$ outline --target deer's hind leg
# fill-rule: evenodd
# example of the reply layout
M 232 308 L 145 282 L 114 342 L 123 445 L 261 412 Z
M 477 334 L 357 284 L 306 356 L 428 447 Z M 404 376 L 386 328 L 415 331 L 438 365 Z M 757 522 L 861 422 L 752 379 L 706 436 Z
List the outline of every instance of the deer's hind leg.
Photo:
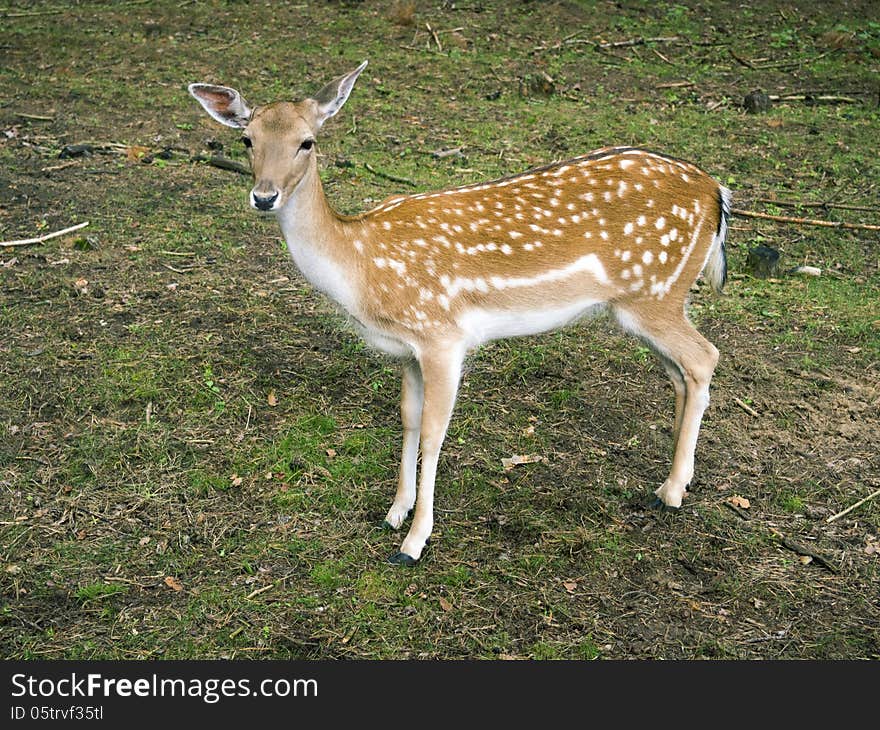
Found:
M 649 318 L 625 309 L 616 309 L 617 317 L 623 327 L 643 340 L 658 353 L 672 381 L 676 394 L 676 414 L 674 432 L 674 456 L 669 476 L 655 494 L 668 507 L 680 507 L 688 485 L 693 478 L 695 449 L 704 412 L 709 402 L 709 386 L 719 355 L 718 350 L 695 329 L 685 316 L 683 304 L 671 302 L 664 312 Z

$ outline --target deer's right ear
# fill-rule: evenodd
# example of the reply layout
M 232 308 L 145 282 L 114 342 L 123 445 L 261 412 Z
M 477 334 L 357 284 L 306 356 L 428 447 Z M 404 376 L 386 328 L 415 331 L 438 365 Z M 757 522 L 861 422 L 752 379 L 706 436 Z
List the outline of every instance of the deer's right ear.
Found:
M 236 128 L 243 128 L 248 125 L 252 112 L 237 90 L 227 87 L 207 84 L 195 83 L 189 85 L 188 89 L 190 93 L 204 108 L 212 118 L 225 125 Z
M 315 95 L 314 100 L 317 104 L 318 114 L 317 122 L 319 127 L 329 118 L 335 115 L 341 108 L 348 98 L 359 75 L 369 63 L 365 61 L 357 68 L 351 72 L 335 79 L 324 87 Z

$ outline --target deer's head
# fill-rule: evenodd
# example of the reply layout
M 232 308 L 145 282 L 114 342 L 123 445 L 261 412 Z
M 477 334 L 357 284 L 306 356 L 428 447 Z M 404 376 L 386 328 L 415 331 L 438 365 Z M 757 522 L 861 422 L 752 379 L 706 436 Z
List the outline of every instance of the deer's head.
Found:
M 250 193 L 250 203 L 257 210 L 269 212 L 280 210 L 294 194 L 307 172 L 315 166 L 315 139 L 325 121 L 336 114 L 346 101 L 358 76 L 368 64 L 365 60 L 357 69 L 330 82 L 314 96 L 297 102 L 277 102 L 251 108 L 238 91 L 229 87 L 198 83 L 190 84 L 188 90 L 200 103 L 212 118 L 225 125 L 242 130 L 242 142 L 247 148 L 255 183 Z

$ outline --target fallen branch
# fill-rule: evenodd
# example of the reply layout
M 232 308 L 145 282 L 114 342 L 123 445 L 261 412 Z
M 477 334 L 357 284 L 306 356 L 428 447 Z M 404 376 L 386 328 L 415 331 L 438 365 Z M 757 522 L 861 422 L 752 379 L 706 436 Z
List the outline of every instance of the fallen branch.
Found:
M 63 8 L 59 8 L 57 9 L 31 11 L 11 12 L 3 11 L 0 17 L 7 18 L 20 18 L 37 16 L 63 13 L 67 10 Z
M 776 205 L 783 207 L 823 208 L 828 209 L 838 209 L 869 212 L 880 212 L 880 209 L 874 207 L 832 203 L 826 202 L 802 202 L 796 201 L 780 200 L 769 198 L 756 198 L 754 202 Z
M 437 33 L 430 25 L 429 23 L 426 23 L 426 27 L 429 32 L 432 36 L 438 48 L 438 51 L 442 53 L 443 49 Z
M 849 223 L 837 221 L 828 221 L 776 215 L 738 209 L 732 209 L 732 214 L 741 217 L 762 219 L 795 224 L 856 230 L 869 230 L 880 231 L 880 225 L 853 223 Z
M 562 39 L 552 46 L 548 46 L 544 45 L 533 48 L 531 53 L 533 53 L 557 50 L 563 46 L 567 42 L 586 31 L 583 29 L 570 34 Z
M 744 58 L 740 56 L 730 47 L 728 50 L 731 56 L 738 62 L 742 65 L 750 69 L 754 70 L 755 68 L 754 64 Z
M 694 82 L 686 81 L 680 81 L 676 82 L 673 82 L 658 84 L 655 88 L 659 90 L 667 89 L 692 87 L 696 85 Z
M 413 187 L 417 187 L 416 183 L 409 179 L 392 175 L 372 167 L 369 163 L 364 163 L 364 167 L 370 172 L 378 176 L 391 181 L 408 185 Z
M 877 489 L 872 493 L 849 507 L 838 513 L 827 518 L 825 523 L 830 523 L 847 514 L 869 501 L 880 495 L 880 489 Z
M 578 31 L 567 36 L 551 46 L 544 45 L 533 48 L 532 53 L 555 51 L 564 46 L 575 45 L 587 45 L 599 50 L 605 50 L 632 47 L 656 43 L 667 43 L 671 44 L 689 41 L 681 36 L 663 37 L 653 37 L 645 38 L 641 37 L 620 41 L 608 41 L 604 42 L 580 38 L 576 37 L 585 31 Z M 673 65 L 671 61 L 659 54 L 664 61 Z M 695 41 L 694 45 L 704 45 Z
M 457 147 L 453 148 L 445 149 L 438 150 L 431 152 L 431 156 L 435 159 L 442 159 L 450 156 L 454 156 L 463 157 L 462 151 L 462 147 Z
M 247 166 L 243 164 L 225 157 L 219 156 L 215 156 L 195 155 L 192 159 L 198 162 L 202 162 L 215 167 L 240 173 L 246 175 L 251 175 L 251 169 Z
M 276 587 L 277 583 L 273 583 L 258 589 L 256 589 L 246 596 L 244 600 L 251 600 L 257 596 L 266 592 Z
M 819 102 L 824 103 L 858 103 L 858 100 L 851 97 L 831 95 L 790 94 L 792 95 L 769 95 L 769 99 L 774 102 L 802 101 L 806 102 L 815 103 Z
M 72 161 L 64 163 L 57 165 L 49 166 L 41 168 L 41 172 L 47 173 L 59 171 L 79 164 L 78 161 Z
M 84 222 L 59 231 L 28 239 L 0 242 L 0 247 L 15 247 L 39 244 L 54 238 L 65 235 L 72 232 L 83 228 L 89 225 L 89 222 Z
M 839 569 L 820 553 L 800 543 L 782 535 L 780 541 L 783 546 L 799 555 L 806 556 L 811 558 L 831 572 L 835 574 L 839 573 Z
M 751 518 L 749 514 L 744 510 L 738 506 L 727 500 L 722 502 L 722 504 L 734 512 L 742 519 L 745 521 L 749 521 Z
M 641 37 L 623 41 L 595 43 L 596 47 L 603 49 L 629 47 L 644 45 L 648 43 L 675 43 L 686 40 L 679 36 L 671 37 L 659 37 L 643 38 Z
M 31 114 L 21 112 L 17 112 L 16 115 L 18 117 L 30 120 L 41 121 L 47 121 L 49 122 L 54 121 L 54 117 L 41 115 Z

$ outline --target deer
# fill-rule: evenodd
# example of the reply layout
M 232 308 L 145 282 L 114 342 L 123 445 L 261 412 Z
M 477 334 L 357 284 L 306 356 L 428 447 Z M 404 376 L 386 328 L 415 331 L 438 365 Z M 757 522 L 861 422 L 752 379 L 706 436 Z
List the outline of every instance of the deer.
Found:
M 439 456 L 453 411 L 466 355 L 489 341 L 542 333 L 603 313 L 655 351 L 675 390 L 670 474 L 654 494 L 657 507 L 679 509 L 694 474 L 695 448 L 719 351 L 694 328 L 687 315 L 688 293 L 700 275 L 718 293 L 727 279 L 726 238 L 733 194 L 692 163 L 637 147 L 609 147 L 488 182 L 391 197 L 358 216 L 338 214 L 324 196 L 315 137 L 346 102 L 367 61 L 324 86 L 312 97 L 251 107 L 236 89 L 205 83 L 189 84 L 189 92 L 215 121 L 240 130 L 254 176 L 248 202 L 257 211 L 275 215 L 293 261 L 306 280 L 338 304 L 368 346 L 402 361 L 401 411 L 403 442 L 395 496 L 383 522 L 398 531 L 414 509 L 410 528 L 389 562 L 414 566 L 420 559 L 434 527 L 434 495 Z

